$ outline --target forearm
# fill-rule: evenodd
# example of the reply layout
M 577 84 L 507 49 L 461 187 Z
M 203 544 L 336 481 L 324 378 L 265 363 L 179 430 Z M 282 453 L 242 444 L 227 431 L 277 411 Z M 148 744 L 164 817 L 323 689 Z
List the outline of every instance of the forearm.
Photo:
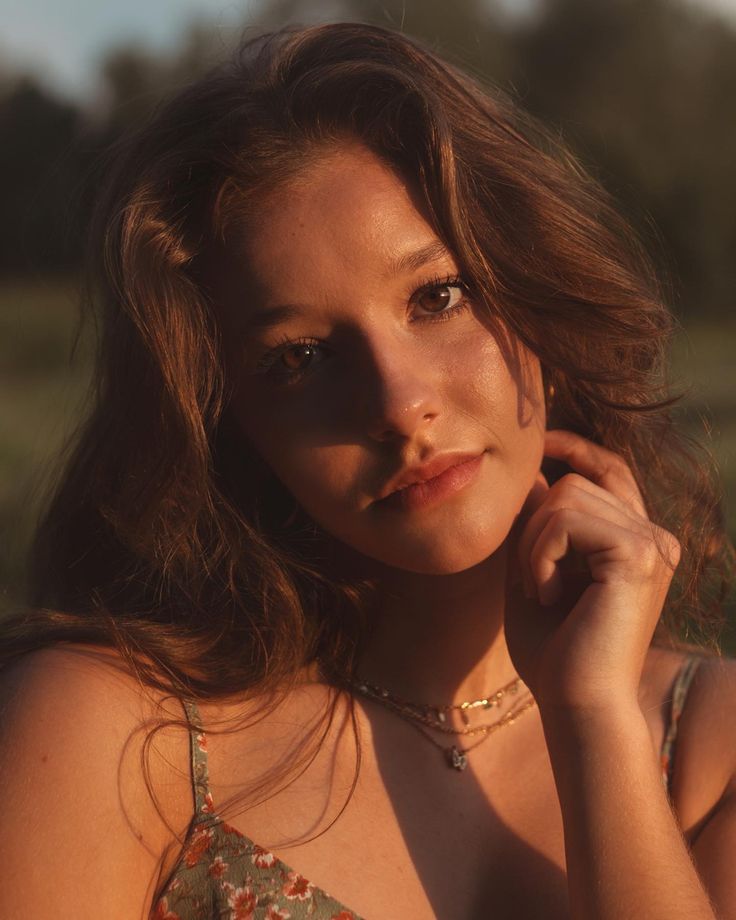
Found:
M 571 916 L 577 920 L 645 920 L 714 920 L 715 915 L 668 802 L 648 728 L 640 711 L 635 708 L 623 712 L 576 716 L 563 712 L 541 713 L 563 817 Z

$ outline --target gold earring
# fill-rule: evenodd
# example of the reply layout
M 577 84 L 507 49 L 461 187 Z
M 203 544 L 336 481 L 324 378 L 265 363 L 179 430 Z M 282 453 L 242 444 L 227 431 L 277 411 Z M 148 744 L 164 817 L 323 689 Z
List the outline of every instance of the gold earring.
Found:
M 556 390 L 553 384 L 549 384 L 546 390 L 545 395 L 545 400 L 546 412 L 549 413 L 553 406 Z

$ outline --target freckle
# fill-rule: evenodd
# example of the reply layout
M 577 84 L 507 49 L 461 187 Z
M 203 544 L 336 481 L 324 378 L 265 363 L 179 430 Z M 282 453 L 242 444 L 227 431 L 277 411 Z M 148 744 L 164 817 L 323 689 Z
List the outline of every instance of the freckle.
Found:
M 43 754 L 41 758 L 42 763 L 46 763 L 48 760 L 48 756 L 47 754 Z

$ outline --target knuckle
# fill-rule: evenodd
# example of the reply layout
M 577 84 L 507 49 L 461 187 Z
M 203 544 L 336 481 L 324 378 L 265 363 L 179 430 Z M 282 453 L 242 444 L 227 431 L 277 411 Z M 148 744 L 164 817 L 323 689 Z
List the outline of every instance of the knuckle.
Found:
M 641 570 L 647 575 L 653 575 L 658 568 L 661 560 L 655 545 L 651 541 L 642 538 L 636 548 L 636 556 L 639 561 Z
M 541 574 L 545 563 L 547 548 L 546 540 L 539 540 L 533 547 L 529 556 L 529 565 L 532 572 L 537 577 Z
M 567 504 L 556 507 L 553 513 L 552 517 L 554 524 L 560 527 L 568 527 L 576 520 L 579 512 L 575 509 Z
M 555 483 L 551 490 L 555 498 L 565 496 L 569 499 L 571 495 L 587 492 L 590 487 L 590 481 L 580 474 L 572 472 L 564 475 Z
M 627 480 L 634 483 L 634 476 L 629 465 L 623 457 L 618 454 L 610 453 L 608 458 L 607 465 L 605 472 L 609 476 Z
M 552 510 L 540 536 L 544 539 L 539 542 L 547 542 L 561 538 L 562 535 L 568 534 L 576 528 L 576 523 L 579 519 L 580 513 L 567 505 L 563 505 Z
M 611 469 L 619 471 L 623 470 L 630 471 L 629 465 L 622 455 L 614 451 L 609 449 L 607 455 L 607 459 Z
M 648 569 L 655 566 L 659 558 L 659 554 L 657 550 L 656 542 L 650 530 L 637 530 L 630 533 L 627 541 L 632 557 L 636 559 L 640 567 L 644 569 Z
M 673 570 L 678 566 L 682 553 L 682 547 L 680 542 L 674 534 L 662 528 L 656 528 L 656 535 L 657 543 L 661 559 L 667 567 Z

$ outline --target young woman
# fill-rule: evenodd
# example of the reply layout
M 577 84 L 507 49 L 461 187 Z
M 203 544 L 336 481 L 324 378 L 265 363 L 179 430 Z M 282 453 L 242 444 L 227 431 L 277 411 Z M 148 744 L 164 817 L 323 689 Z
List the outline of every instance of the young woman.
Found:
M 663 354 L 671 324 L 645 257 L 596 184 L 512 106 L 401 35 L 372 27 L 340 24 L 278 34 L 249 43 L 233 60 L 173 98 L 111 161 L 90 239 L 95 261 L 90 290 L 103 315 L 95 403 L 34 545 L 33 610 L 4 625 L 2 916 L 10 918 L 413 918 L 693 918 L 736 917 L 736 673 L 731 662 L 677 644 L 688 628 L 713 635 L 732 559 L 712 483 L 699 458 L 671 425 Z

